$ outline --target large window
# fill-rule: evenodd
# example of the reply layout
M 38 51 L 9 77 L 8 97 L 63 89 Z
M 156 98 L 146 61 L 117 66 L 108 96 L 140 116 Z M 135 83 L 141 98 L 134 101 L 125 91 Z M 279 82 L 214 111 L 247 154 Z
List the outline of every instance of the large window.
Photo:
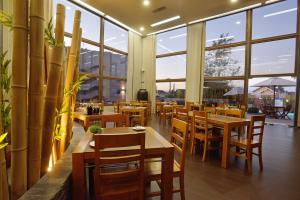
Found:
M 79 70 L 81 74 L 88 74 L 88 79 L 83 84 L 79 92 L 78 93 L 77 100 L 81 102 L 103 101 L 106 103 L 110 103 L 125 98 L 127 70 L 128 38 L 128 31 L 110 22 L 67 0 L 54 0 L 53 3 L 53 15 L 55 21 L 56 5 L 58 3 L 64 4 L 66 8 L 65 31 L 65 44 L 66 48 L 70 48 L 72 33 L 74 16 L 75 10 L 81 10 L 81 18 L 82 38 L 79 62 Z M 104 32 L 103 38 L 99 33 Z
M 186 70 L 186 38 L 187 31 L 186 27 L 162 33 L 157 35 L 157 44 L 156 71 L 156 80 L 157 100 L 164 101 L 176 101 L 180 104 L 184 104 L 185 100 L 185 92 Z

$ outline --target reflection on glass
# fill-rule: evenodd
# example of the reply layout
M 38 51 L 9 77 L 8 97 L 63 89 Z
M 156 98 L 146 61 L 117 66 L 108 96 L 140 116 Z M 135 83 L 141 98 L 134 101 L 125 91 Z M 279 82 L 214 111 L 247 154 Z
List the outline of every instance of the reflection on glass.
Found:
M 99 47 L 95 46 L 85 43 L 82 42 L 81 45 L 79 65 L 79 68 L 80 72 L 91 73 L 95 74 L 99 74 Z
M 99 80 L 96 78 L 88 78 L 88 79 L 84 81 L 84 82 L 81 86 L 80 90 L 78 92 L 77 97 L 77 101 L 82 102 L 97 102 L 99 98 Z
M 186 76 L 186 55 L 177 55 L 179 56 L 174 56 L 158 58 L 156 60 L 156 80 L 163 79 L 168 79 L 185 78 Z
M 254 75 L 271 74 L 292 73 L 294 72 L 295 64 L 295 47 L 296 43 L 295 39 L 286 39 L 288 40 L 283 40 L 264 43 L 255 44 L 252 46 L 251 69 L 251 74 Z
M 206 24 L 206 46 L 213 46 L 223 44 L 222 41 L 227 39 L 227 43 L 232 43 L 236 42 L 245 41 L 246 31 L 246 12 L 241 12 L 243 13 L 239 13 L 216 19 L 208 21 Z
M 249 79 L 248 98 L 248 111 L 250 114 L 255 113 L 264 113 L 269 118 L 274 118 L 282 120 L 294 120 L 294 115 L 296 100 L 296 77 L 264 77 L 262 78 L 257 78 Z
M 185 101 L 186 83 L 184 82 L 159 82 L 157 83 L 156 84 L 156 91 L 157 91 L 156 95 L 156 99 L 162 101 L 177 101 L 178 104 L 184 105 Z
M 119 54 L 111 51 L 105 50 L 104 55 L 104 70 L 103 72 L 104 76 L 110 76 L 122 78 L 126 78 L 127 76 L 127 56 L 125 55 Z
M 206 51 L 205 56 L 205 68 L 204 72 L 205 76 L 210 77 L 215 77 L 236 76 L 240 76 L 244 75 L 245 63 L 245 48 L 244 46 L 240 46 L 238 47 L 219 49 L 210 51 Z
M 65 22 L 65 32 L 72 33 L 73 31 L 73 25 L 75 10 L 80 10 L 81 12 L 81 23 L 80 25 L 82 29 L 82 37 L 96 42 L 99 42 L 100 38 L 100 17 L 97 16 L 91 13 L 82 8 L 77 6 L 69 1 L 65 0 L 53 0 L 53 12 L 54 20 L 55 22 L 56 10 L 56 4 L 59 3 L 65 5 L 66 9 Z M 55 27 L 55 23 L 53 22 L 53 23 Z
M 180 51 L 184 51 L 187 49 L 186 48 L 187 28 L 185 27 L 177 29 L 170 31 L 166 31 L 168 32 L 162 33 L 157 35 L 157 46 L 156 53 L 157 55 L 175 52 Z
M 253 39 L 268 37 L 287 34 L 294 33 L 296 32 L 297 16 L 297 0 L 289 0 L 258 8 L 253 10 L 253 27 L 252 29 Z
M 127 52 L 128 50 L 128 31 L 120 27 L 105 20 L 104 23 L 104 44 L 107 46 L 109 46 L 122 51 Z
M 244 92 L 244 81 L 242 80 L 217 80 L 213 81 L 205 81 L 204 83 L 203 98 L 203 104 L 208 105 L 215 105 L 224 104 L 234 106 L 242 105 L 243 104 Z
M 103 82 L 103 99 L 105 103 L 110 103 L 115 102 L 119 100 L 124 100 L 126 97 L 126 82 L 124 81 L 116 80 L 112 80 L 104 79 Z

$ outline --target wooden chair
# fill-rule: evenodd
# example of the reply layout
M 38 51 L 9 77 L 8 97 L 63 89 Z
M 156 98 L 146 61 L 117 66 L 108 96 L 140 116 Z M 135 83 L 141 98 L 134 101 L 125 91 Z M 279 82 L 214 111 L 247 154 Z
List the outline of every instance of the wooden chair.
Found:
M 183 121 L 188 122 L 188 109 L 184 108 L 176 108 L 175 111 L 175 118 L 178 119 L 182 120 Z
M 232 139 L 231 140 L 231 145 L 240 149 L 240 151 L 235 153 L 235 156 L 243 157 L 247 162 L 247 168 L 249 173 L 251 174 L 252 172 L 252 156 L 253 154 L 258 156 L 259 160 L 260 170 L 263 170 L 262 149 L 262 145 L 264 129 L 265 119 L 265 115 L 257 115 L 255 116 L 251 116 L 251 120 L 250 129 L 248 130 L 246 138 Z M 253 148 L 254 149 L 256 148 L 258 149 L 257 153 L 253 152 Z
M 129 119 L 127 115 L 117 114 L 113 114 L 111 115 L 103 115 L 101 119 L 101 122 L 102 128 L 107 128 L 107 123 L 113 123 L 113 127 L 129 127 Z
M 192 102 L 186 101 L 186 103 L 185 107 L 188 111 L 192 111 L 192 108 L 194 104 L 194 102 Z
M 170 120 L 170 122 L 173 116 L 173 106 L 171 105 L 163 105 L 162 103 L 160 110 L 161 108 L 160 113 L 160 119 L 163 119 L 163 121 L 165 124 L 167 120 Z
M 179 178 L 180 188 L 178 189 L 173 189 L 173 193 L 177 193 L 180 192 L 181 199 L 183 200 L 185 199 L 184 184 L 184 176 L 185 160 L 185 156 L 187 141 L 187 131 L 188 127 L 187 123 L 181 120 L 177 119 L 173 119 L 172 126 L 171 140 L 170 143 L 174 146 L 175 156 L 178 160 L 174 159 L 173 178 Z M 160 187 L 160 181 L 162 177 L 161 170 L 161 162 L 160 162 L 154 161 L 156 162 L 146 162 L 145 167 L 145 178 L 147 182 L 156 181 Z M 159 196 L 161 192 L 156 192 L 145 195 L 148 197 Z
M 129 121 L 129 125 L 131 126 L 140 125 L 144 126 L 145 124 L 145 114 L 143 109 L 135 108 L 128 108 L 130 109 L 123 107 L 125 108 L 120 108 L 121 115 L 122 114 L 128 116 Z
M 213 129 L 212 127 L 208 125 L 207 116 L 207 112 L 199 111 L 194 111 L 192 121 L 192 126 L 191 145 L 191 154 L 194 154 L 195 150 L 195 146 L 196 140 L 199 140 L 200 142 L 204 142 L 202 161 L 205 161 L 207 151 L 211 150 L 220 149 L 218 148 L 209 146 L 209 142 L 214 141 L 219 141 L 219 142 L 223 141 L 223 136 L 219 134 L 215 134 L 213 133 Z
M 216 108 L 214 107 L 204 107 L 204 112 L 206 112 L 212 114 L 216 114 Z
M 219 115 L 225 115 L 226 110 L 222 108 L 218 108 L 220 109 L 216 109 L 216 114 Z
M 103 200 L 144 200 L 144 163 L 145 141 L 145 133 L 139 133 L 135 134 L 94 134 L 95 144 L 95 169 L 94 173 L 95 185 L 95 195 L 96 199 Z
M 225 111 L 225 115 L 228 116 L 232 117 L 243 118 L 243 111 L 240 109 L 229 109 Z

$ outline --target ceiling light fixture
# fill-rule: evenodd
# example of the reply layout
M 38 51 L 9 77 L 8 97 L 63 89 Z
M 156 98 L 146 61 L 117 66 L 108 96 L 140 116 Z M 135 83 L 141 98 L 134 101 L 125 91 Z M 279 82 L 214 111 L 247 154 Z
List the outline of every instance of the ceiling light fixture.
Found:
M 157 34 L 163 32 L 164 32 L 175 29 L 186 26 L 188 24 L 181 24 L 179 25 L 165 29 L 158 31 L 147 34 L 148 36 L 151 35 Z
M 144 0 L 143 3 L 144 6 L 149 6 L 150 5 L 150 1 L 148 0 Z
M 230 0 L 231 3 L 235 3 L 239 1 L 237 0 Z
M 139 29 L 140 31 L 144 31 L 144 27 L 140 27 Z
M 268 0 L 264 3 L 267 4 L 273 3 L 278 1 L 280 0 L 278 0 Z
M 289 9 L 277 12 L 272 13 L 265 15 L 264 14 L 264 18 L 270 17 L 278 15 L 287 13 L 295 11 L 297 11 L 297 8 L 291 8 L 293 9 Z
M 176 16 L 169 18 L 166 19 L 155 23 L 150 25 L 151 27 L 155 27 L 169 22 L 174 21 L 181 18 L 180 17 L 179 15 L 177 16 Z

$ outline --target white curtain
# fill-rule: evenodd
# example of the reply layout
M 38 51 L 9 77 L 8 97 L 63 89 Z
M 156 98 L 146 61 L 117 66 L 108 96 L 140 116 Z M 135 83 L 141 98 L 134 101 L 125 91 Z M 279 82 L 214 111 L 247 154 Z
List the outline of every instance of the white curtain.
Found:
M 154 107 L 156 99 L 156 37 L 155 35 L 151 35 L 142 39 L 142 67 L 141 72 L 142 84 L 142 88 L 147 90 L 149 94 L 149 99 L 152 103 L 152 112 L 154 112 Z
M 129 35 L 128 56 L 127 78 L 126 91 L 126 101 L 135 100 L 137 92 L 141 87 L 142 78 L 141 80 L 142 53 L 142 40 L 141 36 L 131 31 L 129 31 Z
M 202 102 L 203 93 L 204 75 L 205 53 L 205 23 L 203 22 L 192 25 L 188 26 L 187 35 L 187 65 L 186 86 L 186 101 L 198 102 Z

